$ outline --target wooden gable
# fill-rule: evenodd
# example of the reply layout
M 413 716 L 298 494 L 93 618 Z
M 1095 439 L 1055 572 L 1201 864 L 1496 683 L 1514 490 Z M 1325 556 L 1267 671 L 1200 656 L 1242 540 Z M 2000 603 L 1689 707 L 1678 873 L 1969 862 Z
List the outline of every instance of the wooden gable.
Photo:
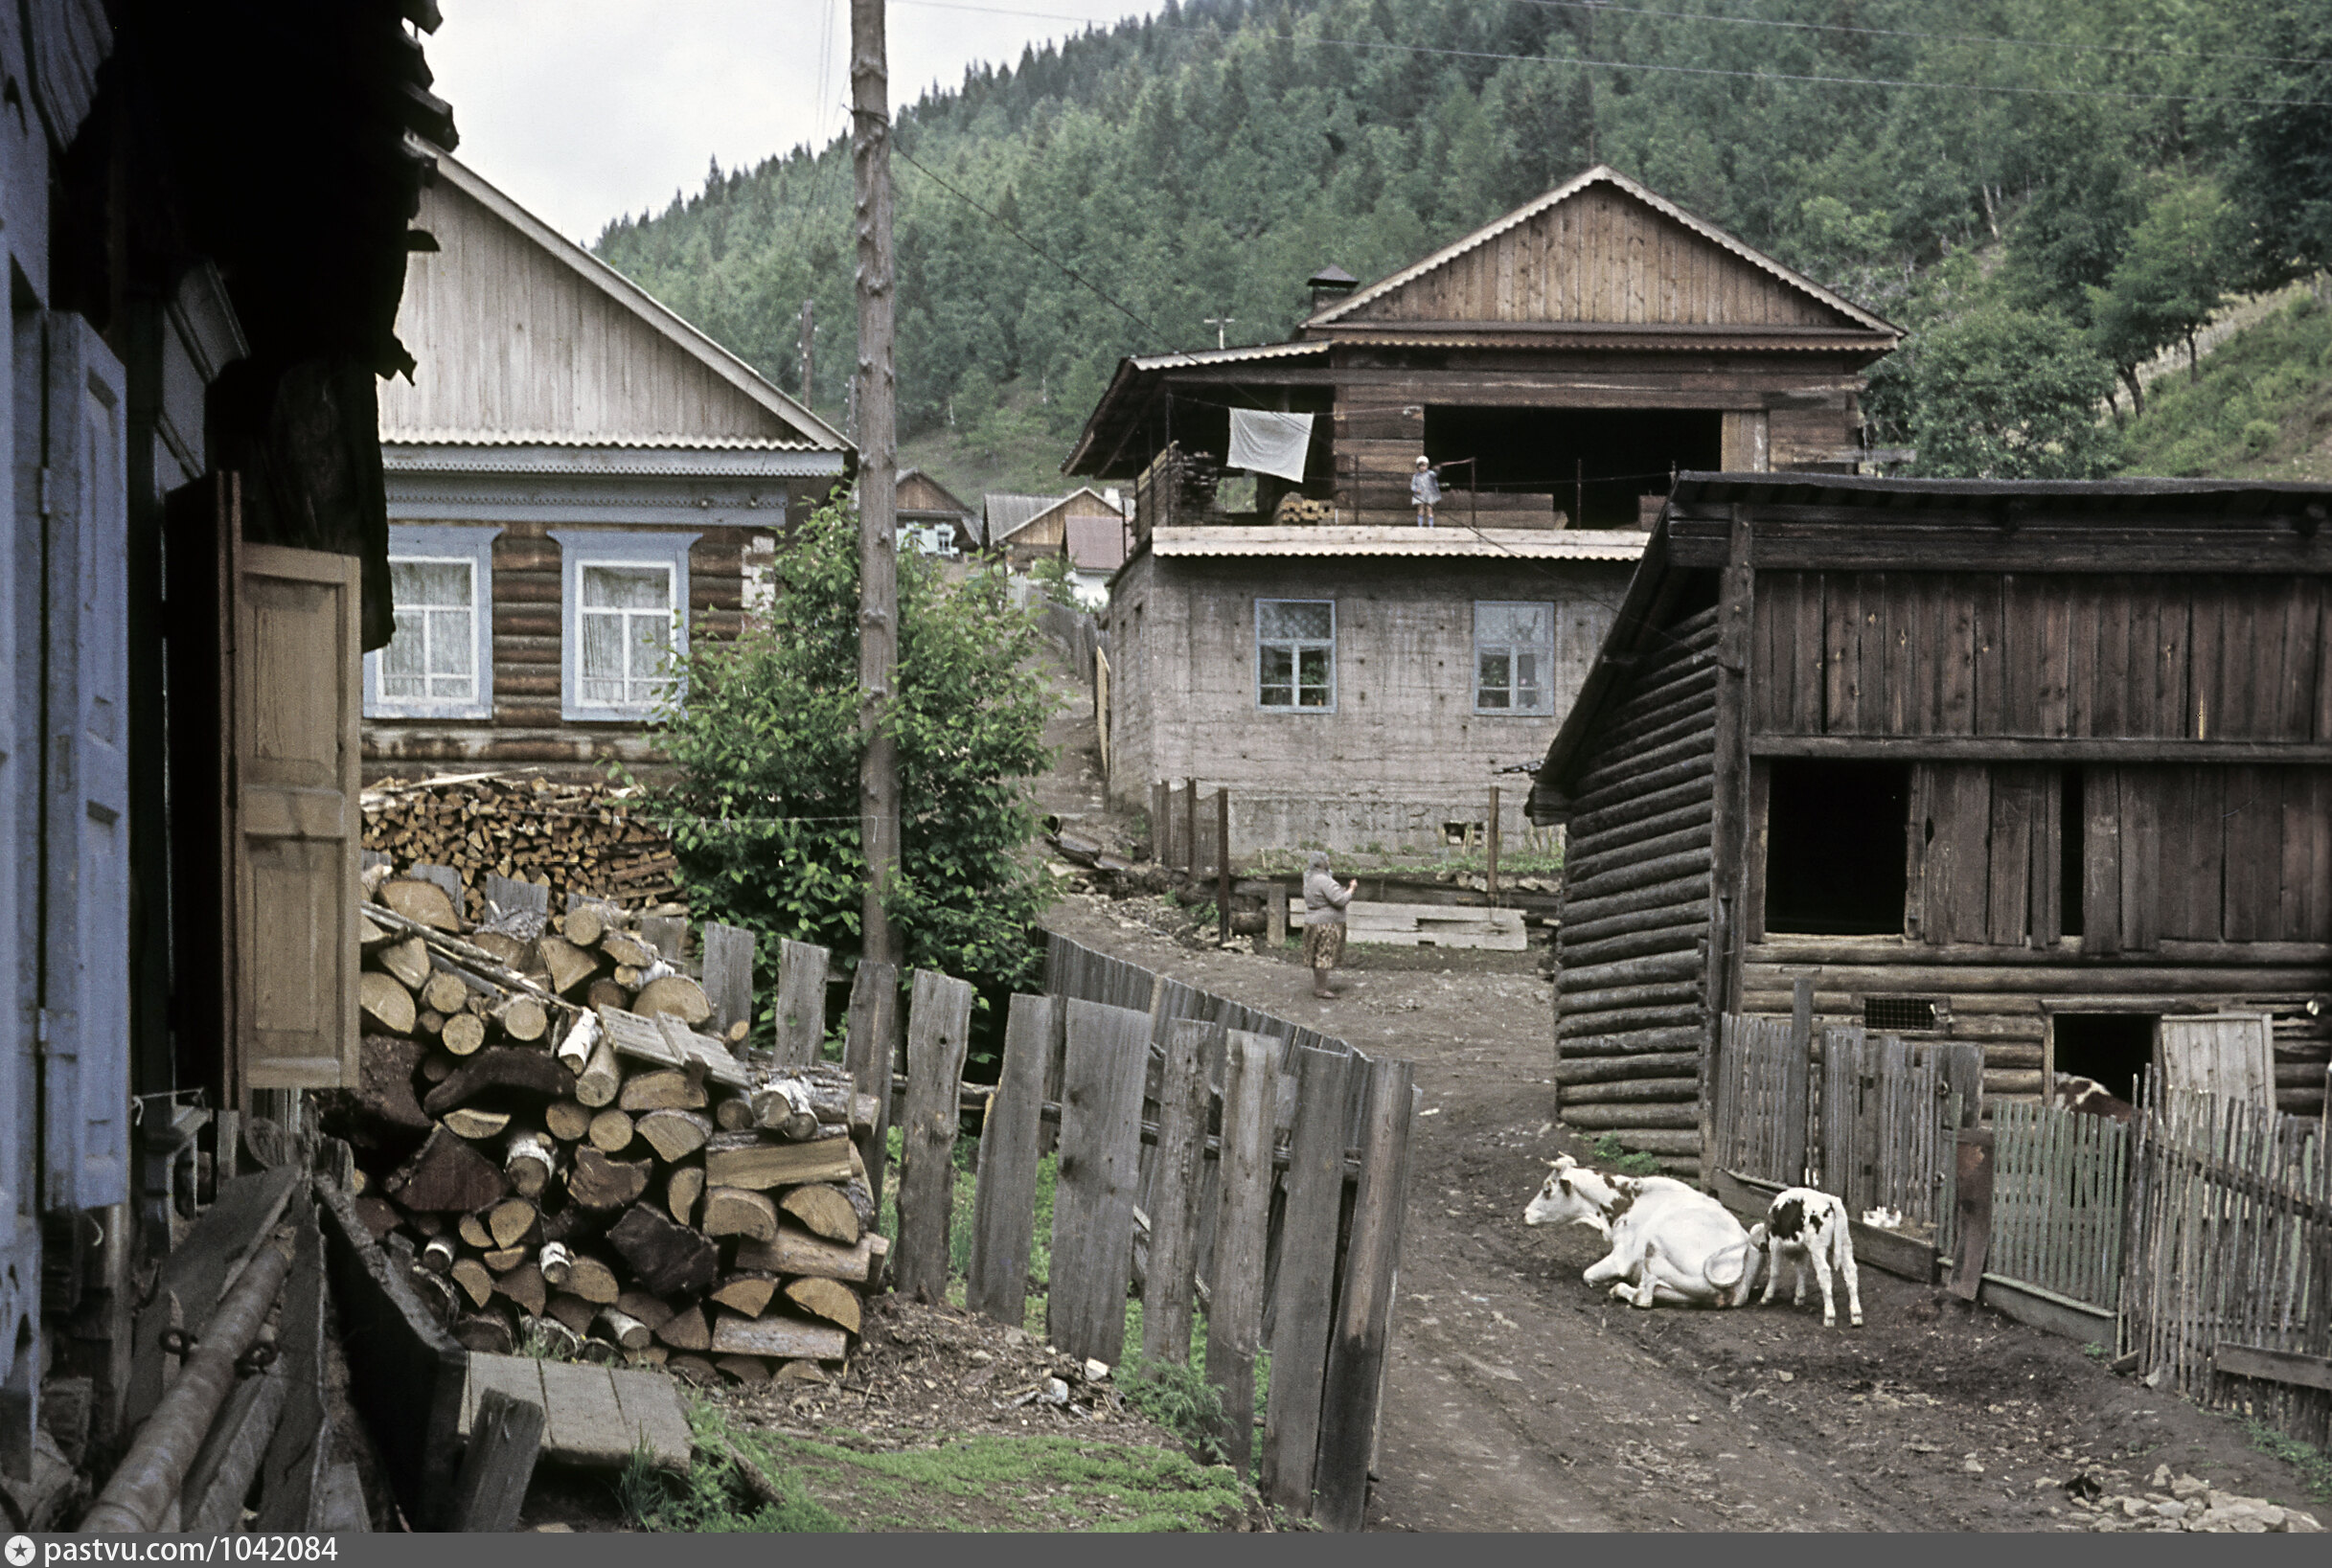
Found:
M 1609 170 L 1598 168 L 1311 319 L 1311 328 L 1418 324 L 1532 323 L 1893 332 L 1890 326 Z
M 439 250 L 411 257 L 396 329 L 419 364 L 413 379 L 384 381 L 380 391 L 381 432 L 388 441 L 485 440 L 633 444 L 771 442 L 829 450 L 847 446 L 842 437 L 621 275 L 569 242 L 452 159 L 441 158 L 442 178 L 423 192 L 418 223 L 437 239 Z

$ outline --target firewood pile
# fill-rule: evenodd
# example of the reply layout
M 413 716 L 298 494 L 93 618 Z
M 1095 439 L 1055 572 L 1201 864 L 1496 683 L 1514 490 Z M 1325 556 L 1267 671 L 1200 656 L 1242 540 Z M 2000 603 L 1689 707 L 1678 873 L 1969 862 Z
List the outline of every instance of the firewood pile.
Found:
M 658 827 L 632 812 L 636 791 L 594 782 L 563 783 L 537 776 L 469 774 L 412 782 L 383 781 L 362 790 L 362 847 L 387 855 L 398 864 L 444 865 L 455 869 L 464 885 L 467 919 L 486 917 L 481 882 L 486 874 L 549 884 L 555 907 L 570 893 L 587 893 L 631 908 L 674 896 L 676 862 L 670 839 Z
M 857 1141 L 872 1133 L 879 1106 L 834 1066 L 777 1066 L 699 1031 L 713 1013 L 698 982 L 676 970 L 612 905 L 582 904 L 558 918 L 526 911 L 472 927 L 437 884 L 375 868 L 364 875 L 361 1082 L 332 1104 L 328 1124 L 358 1150 L 360 1214 L 466 1347 L 501 1353 L 518 1350 L 668 1368 L 698 1380 L 767 1381 L 843 1359 L 859 1331 L 862 1296 L 879 1285 L 885 1252 Z

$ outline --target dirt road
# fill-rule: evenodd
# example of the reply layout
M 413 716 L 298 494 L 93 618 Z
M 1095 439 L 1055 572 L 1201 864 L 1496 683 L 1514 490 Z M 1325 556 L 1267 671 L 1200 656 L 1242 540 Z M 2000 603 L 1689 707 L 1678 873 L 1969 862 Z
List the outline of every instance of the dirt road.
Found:
M 2237 1424 L 2109 1373 L 2079 1348 L 1866 1267 L 1861 1273 L 1866 1328 L 1822 1330 L 1818 1307 L 1634 1311 L 1589 1290 L 1578 1274 L 1603 1251 L 1590 1232 L 1526 1229 L 1520 1214 L 1555 1154 L 1589 1150 L 1553 1124 L 1548 990 L 1528 955 L 1354 947 L 1346 995 L 1325 1005 L 1310 998 L 1307 972 L 1286 960 L 1198 947 L 1163 901 L 1075 896 L 1055 906 L 1046 923 L 1086 943 L 1416 1064 L 1426 1112 L 1419 1132 L 1371 1528 L 1427 1530 L 2046 1530 L 2082 1527 L 2060 1483 L 2090 1471 L 2111 1491 L 2138 1489 L 2157 1466 L 2327 1516 L 2291 1467 L 2252 1448 Z

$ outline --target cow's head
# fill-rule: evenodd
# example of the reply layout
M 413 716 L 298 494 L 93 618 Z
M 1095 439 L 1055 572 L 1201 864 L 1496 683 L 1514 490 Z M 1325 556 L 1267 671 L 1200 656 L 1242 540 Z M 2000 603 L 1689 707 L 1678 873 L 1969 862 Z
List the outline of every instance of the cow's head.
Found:
M 1525 1224 L 1532 1226 L 1576 1222 L 1593 1228 L 1608 1238 L 1610 1232 L 1608 1216 L 1613 1204 L 1613 1194 L 1601 1176 L 1566 1154 L 1553 1162 L 1552 1171 L 1525 1211 Z

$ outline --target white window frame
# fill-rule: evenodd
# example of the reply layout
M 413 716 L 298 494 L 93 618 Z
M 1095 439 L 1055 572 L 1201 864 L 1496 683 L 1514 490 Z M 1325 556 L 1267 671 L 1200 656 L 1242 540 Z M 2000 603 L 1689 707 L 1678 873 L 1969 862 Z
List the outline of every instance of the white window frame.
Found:
M 590 529 L 550 530 L 550 535 L 561 548 L 561 717 L 568 722 L 638 722 L 653 718 L 660 702 L 598 703 L 583 700 L 582 653 L 583 571 L 591 566 L 634 567 L 659 564 L 671 570 L 674 661 L 683 664 L 688 656 L 689 549 L 700 534 L 624 532 Z
M 1553 717 L 1556 713 L 1555 667 L 1557 605 L 1552 602 L 1475 601 L 1473 650 L 1474 711 L 1477 716 L 1532 718 Z M 1513 654 L 1524 650 L 1538 652 L 1543 661 L 1538 685 L 1542 697 L 1541 705 L 1534 707 L 1484 705 L 1480 664 L 1485 651 L 1504 650 L 1509 658 L 1509 693 L 1519 690 L 1514 681 Z M 1521 644 L 1503 641 L 1485 641 L 1482 633 L 1484 610 L 1523 608 L 1543 611 L 1548 634 L 1542 644 Z
M 490 718 L 493 710 L 492 545 L 503 531 L 500 527 L 423 524 L 391 524 L 388 559 L 395 561 L 467 563 L 471 569 L 472 668 L 477 681 L 472 698 L 467 701 L 440 698 L 389 698 L 383 694 L 380 675 L 384 650 L 376 649 L 364 655 L 362 713 L 366 718 Z
M 1290 599 L 1258 597 L 1254 602 L 1252 628 L 1254 652 L 1253 671 L 1255 707 L 1259 712 L 1308 716 L 1336 714 L 1337 705 L 1337 602 L 1334 599 Z M 1297 654 L 1296 671 L 1300 676 L 1300 653 L 1307 648 L 1325 648 L 1328 657 L 1328 702 L 1321 706 L 1267 703 L 1262 696 L 1265 688 L 1264 656 L 1267 645 L 1287 647 Z M 1284 604 L 1325 605 L 1329 612 L 1329 635 L 1325 640 L 1312 639 L 1266 638 L 1262 623 L 1266 606 Z M 1292 693 L 1300 694 L 1300 682 L 1292 684 Z

